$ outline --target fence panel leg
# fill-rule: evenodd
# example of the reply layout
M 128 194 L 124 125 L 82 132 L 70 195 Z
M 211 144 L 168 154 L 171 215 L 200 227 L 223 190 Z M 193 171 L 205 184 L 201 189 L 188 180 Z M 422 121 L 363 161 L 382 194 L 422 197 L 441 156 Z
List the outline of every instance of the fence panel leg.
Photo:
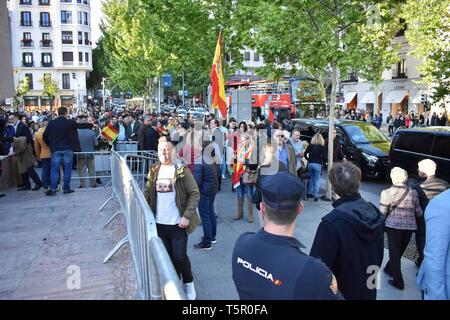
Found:
M 120 241 L 116 245 L 103 261 L 104 264 L 108 262 L 117 251 L 125 244 L 129 242 L 128 236 L 127 236 Z
M 123 211 L 117 211 L 108 221 L 104 226 L 103 228 L 105 229 L 119 214 L 124 213 Z
M 109 202 L 110 201 L 116 197 L 113 193 L 112 197 L 111 195 L 110 198 L 107 199 L 104 203 L 98 210 L 98 211 L 102 211 L 103 209 Z

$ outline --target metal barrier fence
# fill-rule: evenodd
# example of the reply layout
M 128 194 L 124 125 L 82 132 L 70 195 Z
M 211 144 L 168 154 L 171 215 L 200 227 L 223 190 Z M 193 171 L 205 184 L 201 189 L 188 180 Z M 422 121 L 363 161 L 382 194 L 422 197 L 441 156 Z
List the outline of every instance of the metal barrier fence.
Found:
M 77 166 L 78 175 L 72 175 L 72 180 L 80 180 L 80 186 L 85 187 L 92 187 L 97 185 L 98 179 L 108 180 L 106 186 L 110 185 L 111 181 L 111 151 L 97 151 L 93 152 L 78 152 L 74 153 L 74 161 L 76 162 Z M 149 161 L 157 161 L 157 153 L 154 151 L 139 151 L 116 151 L 120 156 L 126 157 L 127 163 L 133 175 L 140 184 L 144 181 L 148 171 L 149 165 Z
M 120 204 L 121 210 L 115 213 L 110 220 L 106 223 L 105 228 L 118 214 L 124 214 L 127 226 L 127 236 L 119 242 L 107 256 L 103 262 L 106 263 L 124 244 L 129 243 L 136 271 L 138 286 L 142 299 L 158 299 L 177 300 L 186 299 L 178 276 L 162 241 L 157 235 L 155 218 L 145 199 L 140 187 L 129 167 L 131 161 L 135 157 L 140 159 L 138 164 L 143 164 L 144 160 L 150 165 L 154 160 L 150 157 L 129 154 L 123 157 L 117 152 L 111 151 L 111 167 L 113 195 L 99 208 L 100 212 L 114 197 Z M 131 166 L 137 163 L 131 162 Z

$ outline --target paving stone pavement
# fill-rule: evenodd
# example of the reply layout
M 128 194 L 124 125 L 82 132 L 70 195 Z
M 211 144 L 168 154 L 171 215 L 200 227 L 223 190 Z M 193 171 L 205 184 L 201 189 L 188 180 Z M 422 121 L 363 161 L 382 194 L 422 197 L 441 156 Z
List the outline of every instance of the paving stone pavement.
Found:
M 6 197 L 0 198 L 0 299 L 138 299 L 134 269 L 129 247 L 125 245 L 107 264 L 102 264 L 102 260 L 112 248 L 126 233 L 125 221 L 121 216 L 104 230 L 103 225 L 118 208 L 117 202 L 110 202 L 102 212 L 96 211 L 101 203 L 109 197 L 112 189 L 100 187 L 95 189 L 77 189 L 75 193 L 66 195 L 59 193 L 54 197 L 46 197 L 40 192 L 24 192 L 8 191 Z M 188 252 L 192 265 L 198 300 L 233 300 L 238 299 L 231 272 L 231 256 L 235 241 L 243 232 L 260 230 L 256 217 L 253 223 L 248 223 L 246 219 L 238 221 L 233 220 L 236 208 L 236 193 L 231 193 L 230 178 L 223 181 L 223 191 L 217 195 L 216 204 L 218 215 L 217 238 L 218 242 L 211 251 L 195 251 L 192 246 L 201 240 L 202 232 L 201 226 L 189 237 Z M 331 210 L 331 204 L 323 201 L 318 202 L 306 201 L 304 210 L 297 221 L 296 236 L 305 247 L 302 251 L 309 253 L 317 227 L 322 217 Z M 401 291 L 389 286 L 384 273 L 380 272 L 380 288 L 378 292 L 378 299 L 390 300 L 401 299 L 420 299 L 420 292 L 416 289 L 415 278 L 417 270 L 413 262 L 407 259 L 402 259 L 402 270 L 405 281 L 405 289 Z M 81 271 L 81 290 L 68 290 L 66 286 L 68 277 L 67 268 L 72 265 L 79 266 Z M 370 195 L 370 201 L 377 203 L 376 195 Z M 387 262 L 388 251 L 386 249 L 383 265 Z

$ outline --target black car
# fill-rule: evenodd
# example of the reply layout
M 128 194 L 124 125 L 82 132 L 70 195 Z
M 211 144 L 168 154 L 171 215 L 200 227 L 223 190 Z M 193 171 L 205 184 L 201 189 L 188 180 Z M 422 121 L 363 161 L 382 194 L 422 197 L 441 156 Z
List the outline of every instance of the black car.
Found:
M 346 159 L 352 162 L 360 168 L 362 173 L 363 177 L 379 177 L 386 178 L 389 171 L 390 165 L 388 154 L 390 149 L 390 142 L 383 133 L 371 124 L 362 121 L 342 120 L 335 120 L 336 135 L 339 140 Z M 292 122 L 295 128 L 299 129 L 301 134 L 301 139 L 309 142 L 316 132 L 321 132 L 326 141 L 328 138 L 328 120 L 324 119 L 293 119 Z
M 418 162 L 425 159 L 432 159 L 437 165 L 437 170 L 435 175 L 450 182 L 450 127 L 428 127 L 426 128 L 413 128 L 401 130 L 397 130 L 394 135 L 389 155 L 392 167 L 398 166 L 406 170 L 411 175 L 417 176 Z

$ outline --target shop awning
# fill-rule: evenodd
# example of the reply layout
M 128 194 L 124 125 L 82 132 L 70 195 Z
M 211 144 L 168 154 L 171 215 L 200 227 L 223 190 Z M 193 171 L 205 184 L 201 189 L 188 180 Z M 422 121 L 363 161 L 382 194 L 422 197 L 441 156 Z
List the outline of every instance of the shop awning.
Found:
M 420 104 L 422 102 L 421 99 L 421 95 L 423 94 L 427 94 L 427 92 L 422 90 L 419 91 L 415 94 L 412 95 L 413 98 L 412 98 L 411 102 L 415 104 Z
M 361 103 L 367 103 L 374 104 L 375 102 L 374 92 L 373 91 L 369 91 L 365 93 L 362 99 L 357 102 Z M 381 93 L 381 90 L 378 95 L 378 97 Z
M 387 103 L 401 103 L 405 97 L 406 95 L 407 97 L 408 93 L 407 91 L 390 91 L 387 95 L 385 100 L 382 102 Z
M 344 102 L 342 103 L 349 103 L 354 99 L 357 94 L 357 92 L 344 92 Z

